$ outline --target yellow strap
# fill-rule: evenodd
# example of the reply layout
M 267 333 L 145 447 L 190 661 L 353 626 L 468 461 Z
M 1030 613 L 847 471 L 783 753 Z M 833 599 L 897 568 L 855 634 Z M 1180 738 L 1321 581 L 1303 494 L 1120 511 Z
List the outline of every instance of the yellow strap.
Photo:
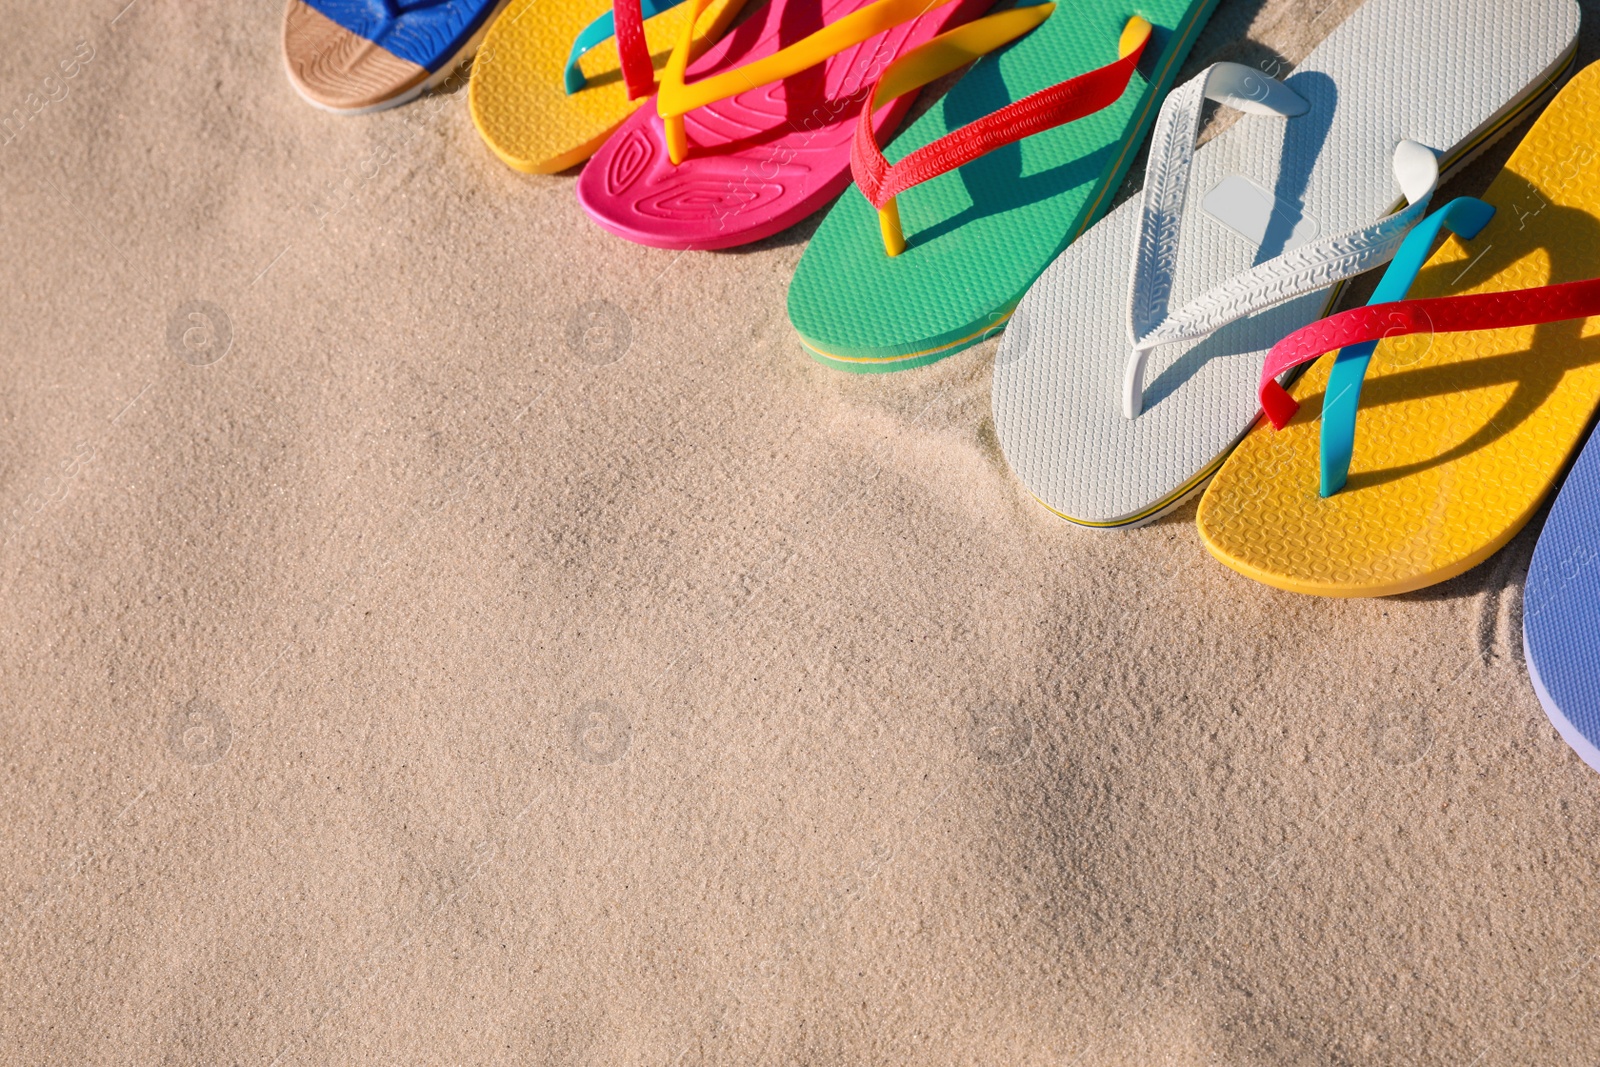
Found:
M 687 61 L 691 62 L 698 58 L 709 46 L 720 40 L 728 28 L 746 4 L 747 0 L 732 0 L 720 10 L 712 21 L 700 29 L 692 38 Z M 697 10 L 696 22 L 703 10 L 703 6 Z
M 874 110 L 889 100 L 916 90 L 941 77 L 1024 35 L 1042 23 L 1054 12 L 1056 4 L 1048 2 L 1026 7 L 1015 8 L 987 16 L 941 34 L 900 56 L 889 65 L 880 80 L 871 105 Z
M 818 64 L 840 52 L 917 17 L 951 0 L 880 0 L 822 28 L 807 37 L 765 57 L 686 85 L 684 79 L 692 48 L 693 28 L 709 0 L 689 0 L 694 10 L 660 76 L 656 108 L 663 119 L 670 158 L 674 164 L 682 162 L 688 146 L 681 116 L 689 111 L 764 84 L 782 80 Z

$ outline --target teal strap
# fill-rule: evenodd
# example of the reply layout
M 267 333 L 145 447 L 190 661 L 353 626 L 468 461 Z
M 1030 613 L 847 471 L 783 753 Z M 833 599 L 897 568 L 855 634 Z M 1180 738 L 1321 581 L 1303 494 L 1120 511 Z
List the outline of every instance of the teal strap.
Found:
M 586 87 L 587 81 L 579 66 L 580 58 L 596 46 L 615 36 L 614 15 L 609 9 L 583 29 L 574 40 L 564 71 L 565 92 L 570 96 Z M 644 20 L 677 6 L 683 0 L 641 0 L 641 15 Z
M 1357 409 L 1364 380 L 1377 340 L 1346 347 L 1337 354 L 1328 380 L 1321 415 L 1321 497 L 1331 496 L 1345 486 L 1353 451 Z M 1436 237 L 1445 226 L 1464 239 L 1473 239 L 1496 213 L 1493 206 L 1470 196 L 1453 200 L 1417 224 L 1405 238 L 1369 300 L 1368 306 L 1403 300 L 1427 258 Z

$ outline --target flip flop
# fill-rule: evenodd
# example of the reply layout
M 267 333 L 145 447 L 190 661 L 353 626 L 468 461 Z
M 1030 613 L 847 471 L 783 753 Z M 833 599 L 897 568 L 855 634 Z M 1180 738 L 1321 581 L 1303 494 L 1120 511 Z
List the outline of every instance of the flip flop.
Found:
M 993 407 L 997 437 L 1015 473 L 1040 502 L 1066 519 L 1094 528 L 1135 525 L 1158 517 L 1203 485 L 1257 417 L 1256 381 L 1271 345 L 1324 313 L 1341 281 L 1387 261 L 1426 209 L 1441 170 L 1462 166 L 1556 84 L 1575 54 L 1579 12 L 1574 0 L 1370 0 L 1334 30 L 1283 83 L 1237 64 L 1217 64 L 1168 95 L 1154 129 L 1144 195 L 1120 206 L 1065 251 L 1024 296 L 995 356 Z M 1201 106 L 1207 97 L 1250 113 L 1196 151 L 1194 145 Z
M 1525 659 L 1536 695 L 1559 733 L 1590 767 L 1600 770 L 1600 436 L 1593 436 L 1583 450 L 1556 499 L 1536 547 L 1524 590 L 1523 638 Z
M 578 199 L 591 218 L 608 231 L 638 243 L 663 248 L 723 249 L 755 241 L 786 228 L 822 207 L 848 184 L 850 144 L 858 113 L 876 75 L 892 57 L 982 13 L 994 0 L 771 0 L 689 67 L 689 42 L 685 30 L 662 73 L 656 106 L 635 112 L 596 154 L 577 182 Z M 879 136 L 896 127 L 914 98 L 908 93 L 877 113 L 873 125 Z M 688 0 L 696 17 L 709 0 Z
M 301 97 L 318 108 L 340 114 L 363 114 L 401 105 L 443 82 L 462 61 L 472 54 L 491 19 L 507 0 L 305 0 L 289 0 L 284 15 L 282 49 L 289 80 Z
M 1256 580 L 1292 591 L 1335 596 L 1389 595 L 1439 583 L 1480 563 L 1509 541 L 1533 515 L 1579 444 L 1600 402 L 1600 343 L 1586 337 L 1600 325 L 1600 280 L 1588 280 L 1600 263 L 1600 149 L 1600 64 L 1578 74 L 1537 120 L 1481 200 L 1456 200 L 1411 234 L 1368 306 L 1342 313 L 1295 332 L 1275 346 L 1260 375 L 1259 398 L 1272 426 L 1250 434 L 1208 488 L 1196 518 L 1205 544 L 1220 561 Z M 1429 262 L 1414 299 L 1403 299 L 1441 223 L 1458 233 Z M 1275 378 L 1341 347 L 1339 357 L 1312 369 L 1289 395 Z M 1360 448 L 1353 448 L 1362 394 Z
M 890 167 L 866 128 L 853 167 L 859 189 L 875 188 L 875 197 L 848 194 L 831 209 L 801 258 L 788 293 L 789 317 L 802 343 L 819 362 L 847 371 L 889 371 L 925 365 L 975 344 L 1003 324 L 1025 291 L 1053 259 L 1105 210 L 1154 118 L 1156 106 L 1215 6 L 1215 0 L 1152 0 L 1138 7 L 1143 30 L 1131 32 L 1125 0 L 1079 2 L 1007 49 L 980 60 L 942 99 L 893 141 L 898 162 Z M 887 204 L 899 246 L 890 252 L 880 234 L 880 204 Z M 891 66 L 873 99 L 890 98 Z M 909 177 L 921 183 L 900 198 Z M 957 146 L 982 148 L 983 153 L 954 152 Z M 1064 82 L 1059 79 L 1073 71 L 1089 71 Z
M 677 0 L 619 0 L 613 12 L 610 0 L 514 0 L 490 27 L 467 92 L 471 116 L 483 140 L 509 167 L 529 173 L 556 173 L 589 158 L 640 104 L 655 92 L 655 57 L 679 38 L 692 14 Z M 697 54 L 723 34 L 745 0 L 711 0 L 692 37 L 691 54 Z

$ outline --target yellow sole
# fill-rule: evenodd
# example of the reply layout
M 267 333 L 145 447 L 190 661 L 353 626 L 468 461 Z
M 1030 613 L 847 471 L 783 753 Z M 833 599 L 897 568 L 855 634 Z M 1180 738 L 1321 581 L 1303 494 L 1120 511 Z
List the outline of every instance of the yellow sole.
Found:
M 569 96 L 565 91 L 563 71 L 573 40 L 593 20 L 611 9 L 611 0 L 513 0 L 489 28 L 473 68 L 467 96 L 472 120 L 484 142 L 510 167 L 527 173 L 556 173 L 585 161 L 647 99 L 629 100 L 621 76 L 615 41 L 602 42 L 583 57 L 580 64 L 589 84 Z M 690 4 L 681 4 L 645 22 L 645 35 L 656 67 L 659 71 L 691 12 Z M 711 0 L 698 25 L 699 40 L 703 46 L 720 37 L 744 0 Z
M 1397 339 L 1378 344 L 1364 387 L 1348 487 L 1326 500 L 1319 495 L 1320 410 L 1332 357 L 1324 357 L 1291 389 L 1302 409 L 1281 432 L 1263 424 L 1248 433 L 1208 487 L 1196 517 L 1202 539 L 1214 556 L 1234 570 L 1279 589 L 1325 596 L 1380 596 L 1412 591 L 1457 576 L 1493 555 L 1531 518 L 1586 432 L 1600 398 L 1600 317 L 1531 327 Z M 1470 246 L 1452 236 L 1430 260 L 1412 290 L 1413 297 L 1499 292 L 1594 277 L 1600 255 L 1600 103 L 1599 64 L 1581 71 L 1551 102 L 1483 196 L 1497 214 Z

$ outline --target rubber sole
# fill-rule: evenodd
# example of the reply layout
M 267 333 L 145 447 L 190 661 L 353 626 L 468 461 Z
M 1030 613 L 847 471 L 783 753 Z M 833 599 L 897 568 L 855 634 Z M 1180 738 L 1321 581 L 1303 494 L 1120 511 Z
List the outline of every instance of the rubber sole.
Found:
M 1464 144 L 1449 154 L 1441 164 L 1440 186 L 1457 175 L 1505 136 L 1528 113 L 1552 98 L 1572 72 L 1577 60 L 1577 47 L 1576 42 L 1566 49 L 1551 71 L 1506 105 Z M 1041 505 L 1068 522 L 1090 529 L 1120 529 L 1136 527 L 1156 520 L 1204 489 L 1240 443 L 1258 424 L 1253 423 L 1205 468 L 1172 494 L 1135 514 L 1107 522 L 1094 522 L 1064 514 L 1040 500 Z M 1346 283 L 1339 283 L 1323 307 L 1321 317 L 1331 313 L 1342 297 Z M 1307 368 L 1303 368 L 1285 384 L 1298 380 Z M 1397 210 L 1405 205 L 1399 200 L 1390 210 Z M 1394 594 L 1412 589 L 1394 589 Z M 1457 572 L 1462 574 L 1469 566 Z
M 918 229 L 943 235 L 921 250 L 908 222 L 912 245 L 894 265 L 876 263 L 883 255 L 872 214 L 863 204 L 836 204 L 802 260 L 790 290 L 790 318 L 802 346 L 820 364 L 851 373 L 879 373 L 920 368 L 966 349 L 1003 330 L 1027 287 L 1061 252 L 1104 215 L 1155 120 L 1161 102 L 1216 6 L 1212 0 L 1176 11 L 1171 4 L 1150 18 L 1173 20 L 1159 51 L 1150 51 L 1135 80 L 1145 83 L 1134 110 L 1121 102 L 1105 111 L 1004 150 L 1018 155 L 1018 169 L 1036 180 L 1046 173 L 1089 165 L 1104 171 L 1083 199 L 1073 200 L 1071 179 L 1048 193 L 1048 209 L 1028 198 L 1019 182 L 985 173 L 986 157 L 907 194 L 903 211 L 929 214 Z M 1107 58 L 1084 35 L 1081 22 L 1062 10 L 1029 37 L 1011 45 L 1007 52 L 980 60 L 930 113 L 917 120 L 892 148 L 915 147 L 975 117 L 970 111 L 990 109 Z M 882 338 L 848 351 L 817 336 L 821 328 L 849 316 L 848 306 L 856 291 L 882 291 L 886 306 L 866 309 Z M 981 302 L 963 313 L 977 316 L 962 325 L 953 315 L 918 345 L 913 329 L 929 330 L 923 311 L 942 313 L 942 299 L 928 293 L 962 286 L 960 267 L 981 272 L 988 287 L 966 286 Z M 1122 26 L 1123 12 L 1103 8 L 1092 13 L 1096 39 Z M 1006 220 L 1025 219 L 1042 233 L 1057 232 L 1055 240 L 1024 238 L 1025 253 L 1009 247 L 1021 223 Z M 1021 254 L 1039 261 L 1021 275 L 1011 266 Z M 980 203 L 984 207 L 976 219 L 945 229 Z M 1098 131 L 1108 122 L 1122 127 L 1113 140 Z M 985 270 L 982 256 L 1006 257 Z M 1061 58 L 1054 45 L 1066 46 L 1073 57 Z M 863 331 L 835 327 L 835 337 Z M 910 256 L 932 257 L 920 265 L 907 261 Z M 1092 164 L 1104 152 L 1111 164 Z
M 308 94 L 296 76 L 289 55 L 282 53 L 285 70 L 291 85 L 302 100 L 321 111 L 342 116 L 356 116 L 376 113 L 409 103 L 448 81 L 458 68 L 474 55 L 491 25 L 510 0 L 498 0 L 475 32 L 449 60 L 421 82 L 394 96 L 372 104 L 350 108 L 338 107 L 319 100 Z

